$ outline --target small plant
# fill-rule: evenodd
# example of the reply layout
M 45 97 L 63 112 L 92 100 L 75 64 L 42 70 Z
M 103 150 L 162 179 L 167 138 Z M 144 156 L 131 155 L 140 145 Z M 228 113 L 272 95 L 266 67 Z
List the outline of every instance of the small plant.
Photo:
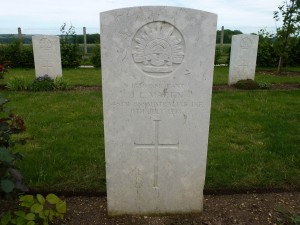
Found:
M 69 90 L 71 88 L 70 85 L 69 81 L 65 79 L 62 77 L 57 77 L 56 79 L 55 77 L 54 84 L 54 89 L 57 90 Z
M 240 89 L 249 90 L 253 90 L 258 89 L 260 88 L 258 83 L 256 81 L 249 79 L 245 80 L 239 80 L 235 85 L 236 88 Z
M 25 195 L 19 197 L 19 205 L 23 208 L 19 210 L 13 212 L 8 212 L 4 213 L 1 217 L 0 225 L 9 225 L 13 224 L 22 225 L 32 225 L 39 224 L 48 225 L 50 221 L 51 224 L 56 216 L 56 218 L 63 219 L 66 212 L 66 202 L 62 200 L 54 194 L 48 194 L 45 199 L 41 194 L 37 194 L 36 197 L 32 195 Z
M 299 214 L 295 214 L 287 211 L 287 210 L 282 207 L 278 206 L 277 208 L 276 206 L 276 210 L 282 215 L 284 222 L 283 224 L 295 225 L 299 225 L 300 223 L 300 216 Z
M 9 194 L 15 190 L 24 191 L 28 191 L 28 188 L 22 183 L 22 179 L 23 179 L 21 174 L 14 165 L 14 162 L 22 158 L 22 155 L 19 153 L 11 153 L 11 147 L 17 142 L 11 140 L 11 135 L 23 132 L 26 128 L 22 119 L 18 116 L 11 113 L 9 109 L 4 106 L 8 101 L 8 99 L 0 98 L 0 157 L 0 194 L 4 193 Z
M 50 91 L 54 89 L 54 80 L 50 77 L 47 75 L 43 75 L 45 76 L 38 77 L 34 80 L 31 86 L 31 90 L 34 91 Z
M 30 83 L 25 77 L 21 76 L 14 76 L 16 77 L 12 77 L 7 81 L 7 85 L 6 85 L 9 90 L 16 91 L 22 91 L 29 90 L 30 88 Z
M 260 89 L 270 89 L 272 86 L 272 84 L 268 83 L 258 83 Z

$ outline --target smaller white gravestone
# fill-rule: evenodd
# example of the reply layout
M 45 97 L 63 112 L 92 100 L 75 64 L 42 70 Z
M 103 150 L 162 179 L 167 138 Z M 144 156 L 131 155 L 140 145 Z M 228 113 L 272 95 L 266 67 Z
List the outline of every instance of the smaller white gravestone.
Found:
M 32 39 L 34 55 L 36 77 L 41 77 L 45 75 L 47 75 L 52 78 L 54 79 L 57 77 L 61 77 L 62 75 L 61 57 L 60 48 L 60 44 L 59 37 L 55 36 L 49 36 L 43 35 L 41 36 L 33 36 Z
M 258 41 L 259 37 L 256 35 L 252 35 L 242 34 L 240 35 L 236 35 L 232 36 L 231 52 L 230 56 L 230 60 L 229 79 L 228 84 L 231 85 L 235 84 L 237 81 L 242 80 L 250 79 L 254 80 L 255 76 L 256 61 L 257 55 Z

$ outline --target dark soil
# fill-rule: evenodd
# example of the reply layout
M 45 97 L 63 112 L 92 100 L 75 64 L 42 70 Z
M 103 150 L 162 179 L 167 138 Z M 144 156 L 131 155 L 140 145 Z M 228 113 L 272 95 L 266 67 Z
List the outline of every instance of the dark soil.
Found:
M 145 224 L 153 224 L 157 225 L 162 224 L 169 225 L 184 224 L 222 225 L 245 224 L 243 225 L 288 224 L 300 224 L 300 192 L 292 192 L 272 193 L 256 194 L 258 193 L 244 194 L 216 195 L 204 195 L 204 209 L 203 213 L 193 214 L 162 216 L 129 216 L 107 217 L 107 206 L 106 197 L 84 197 L 82 196 L 61 198 L 66 200 L 68 210 L 64 220 L 56 222 L 55 224 L 81 225 L 120 224 L 134 224 L 138 225 Z M 0 200 L 0 213 L 14 207 L 17 203 Z M 298 217 L 298 223 L 295 221 Z
M 287 90 L 300 89 L 300 85 L 298 84 L 272 84 L 271 88 L 266 90 Z M 231 90 L 235 90 L 242 91 L 244 90 L 239 89 L 233 86 L 223 85 L 215 85 L 217 86 L 213 86 L 213 90 L 216 91 Z M 248 91 L 249 90 L 245 90 L 244 91 Z

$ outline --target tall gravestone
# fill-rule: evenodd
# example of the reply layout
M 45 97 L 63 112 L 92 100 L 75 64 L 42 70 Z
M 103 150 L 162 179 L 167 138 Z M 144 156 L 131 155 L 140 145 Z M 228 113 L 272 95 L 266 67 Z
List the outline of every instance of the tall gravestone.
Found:
M 60 42 L 59 37 L 55 36 L 41 35 L 43 36 L 33 36 L 32 39 L 34 55 L 36 77 L 40 77 L 46 75 L 54 79 L 57 77 L 61 77 L 62 75 L 61 57 L 60 48 Z
M 100 13 L 101 29 L 101 48 L 103 91 L 105 143 L 108 211 L 109 215 L 130 214 L 154 214 L 200 212 L 202 210 L 206 163 L 211 100 L 214 60 L 217 16 L 207 12 L 185 8 L 152 6 L 154 7 L 138 7 L 119 9 Z
M 239 34 L 241 35 L 236 35 L 232 36 L 231 51 L 230 58 L 230 62 L 229 77 L 228 84 L 231 85 L 235 84 L 237 81 L 242 80 L 250 79 L 254 80 L 255 76 L 256 61 L 257 57 L 258 41 L 259 37 L 256 35 Z

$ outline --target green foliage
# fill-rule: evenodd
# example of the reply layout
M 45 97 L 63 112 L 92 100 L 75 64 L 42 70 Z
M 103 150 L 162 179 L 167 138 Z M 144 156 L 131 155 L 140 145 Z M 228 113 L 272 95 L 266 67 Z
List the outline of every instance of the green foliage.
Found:
M 9 44 L 13 42 L 18 38 L 18 34 L 0 34 L 0 44 Z M 22 38 L 23 44 L 32 44 L 32 35 L 22 34 Z
M 32 68 L 34 67 L 34 65 L 33 50 L 32 45 L 28 45 L 24 46 L 21 48 L 19 47 L 19 43 L 16 39 L 15 41 L 9 44 L 5 45 L 0 45 L 0 62 L 7 61 L 11 61 L 13 67 Z
M 275 41 L 274 46 L 276 52 L 279 56 L 278 71 L 279 75 L 281 73 L 282 67 L 287 61 L 290 55 L 291 55 L 291 51 L 295 46 L 297 44 L 294 37 L 298 37 L 300 30 L 300 0 L 288 0 L 283 2 L 283 5 L 278 7 L 279 10 L 274 12 L 274 20 L 278 21 L 282 20 L 282 27 L 277 28 L 276 37 Z
M 31 86 L 31 90 L 34 91 L 49 91 L 53 90 L 55 86 L 54 85 L 54 80 L 47 75 L 43 75 L 45 76 L 38 77 L 34 80 Z
M 94 66 L 94 67 L 99 68 L 97 67 L 101 67 L 101 62 L 100 45 L 98 44 L 96 44 L 93 50 L 93 52 L 92 59 L 91 59 Z
M 15 161 L 22 158 L 22 155 L 18 153 L 12 153 L 11 147 L 18 142 L 11 140 L 11 134 L 17 134 L 23 132 L 26 128 L 22 119 L 18 116 L 11 113 L 9 109 L 4 106 L 9 101 L 6 99 L 0 98 L 0 157 L 0 194 L 8 194 L 14 191 L 14 190 L 27 191 L 27 187 L 22 184 L 22 176 L 19 172 L 14 165 Z
M 23 208 L 13 212 L 8 212 L 4 213 L 1 217 L 0 225 L 10 225 L 14 224 L 21 225 L 29 225 L 40 224 L 47 225 L 51 222 L 53 222 L 55 218 L 63 219 L 66 212 L 66 202 L 62 200 L 54 194 L 48 194 L 45 199 L 41 194 L 37 194 L 35 198 L 33 195 L 25 195 L 19 197 L 19 205 Z
M 80 64 L 80 60 L 81 56 L 79 52 L 79 45 L 77 41 L 77 36 L 75 30 L 75 28 L 71 25 L 68 29 L 65 22 L 61 27 L 60 30 L 62 34 L 60 37 L 61 53 L 62 66 L 65 67 L 71 68 L 78 67 Z
M 71 89 L 71 86 L 69 81 L 62 77 L 56 77 L 54 80 L 54 89 L 57 90 L 67 90 Z
M 259 85 L 259 89 L 270 89 L 272 86 L 272 84 L 263 82 L 259 82 L 258 85 Z
M 94 34 L 86 34 L 86 39 L 88 44 L 95 43 L 100 43 L 100 34 L 96 34 L 98 33 Z M 84 41 L 84 36 L 82 35 L 77 35 L 77 39 L 79 43 L 83 43 Z
M 245 80 L 239 80 L 234 86 L 239 89 L 248 90 L 252 90 L 259 89 L 259 85 L 256 81 L 249 79 Z
M 299 225 L 300 223 L 300 214 L 295 214 L 288 211 L 282 207 L 280 206 L 278 206 L 276 210 L 282 215 L 284 221 L 282 221 L 283 223 L 281 224 L 295 225 Z
M 71 87 L 70 82 L 62 77 L 58 77 L 54 79 L 54 80 L 47 75 L 44 76 L 36 78 L 31 82 L 23 76 L 14 76 L 10 78 L 7 82 L 7 88 L 12 91 L 30 91 L 28 90 L 37 91 L 42 91 L 63 90 L 67 90 L 71 89 Z
M 222 55 L 220 48 L 216 48 L 215 51 L 215 56 L 214 63 L 215 65 L 220 63 L 219 62 L 219 61 Z
M 261 29 L 258 33 L 259 37 L 258 49 L 257 56 L 257 66 L 264 67 L 275 67 L 277 63 L 278 56 L 275 52 L 273 44 L 274 42 L 274 35 L 273 35 L 269 33 L 265 30 Z
M 11 76 L 7 82 L 7 85 L 6 85 L 9 90 L 16 91 L 25 91 L 30 89 L 31 87 L 31 83 L 28 79 L 23 76 L 13 76 L 12 78 Z
M 299 38 L 294 38 L 296 43 L 295 42 L 295 46 L 291 49 L 290 54 L 287 61 L 287 64 L 291 66 L 300 66 L 300 38 L 298 37 Z
M 245 79 L 247 80 L 239 80 L 234 86 L 239 89 L 248 90 L 265 89 L 269 89 L 273 86 L 272 85 L 271 83 L 263 82 L 259 82 L 249 79 Z
M 236 30 L 224 29 L 224 34 L 223 43 L 225 44 L 229 44 L 231 43 L 231 39 L 233 35 L 242 34 L 242 32 L 238 30 Z M 217 34 L 216 43 L 220 43 L 221 37 L 221 30 L 217 30 Z

